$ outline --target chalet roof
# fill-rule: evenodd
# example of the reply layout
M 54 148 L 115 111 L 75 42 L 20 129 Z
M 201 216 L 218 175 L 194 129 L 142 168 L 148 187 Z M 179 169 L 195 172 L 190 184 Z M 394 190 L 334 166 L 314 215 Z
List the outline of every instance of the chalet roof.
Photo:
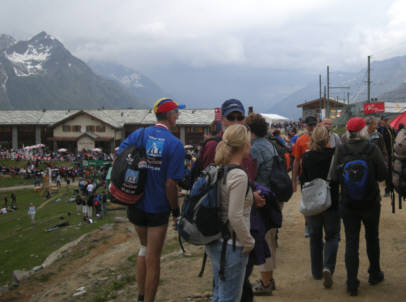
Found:
M 0 125 L 43 125 L 54 126 L 81 114 L 87 114 L 99 120 L 116 128 L 120 128 L 127 124 L 145 124 L 143 125 L 154 124 L 156 121 L 155 114 L 149 109 L 117 109 L 109 110 L 104 110 L 0 110 Z M 177 125 L 209 125 L 215 118 L 214 113 L 214 109 L 181 109 Z
M 326 98 L 319 98 L 300 104 L 298 104 L 297 107 L 299 108 L 303 107 L 304 108 L 320 108 L 320 100 L 322 103 L 322 108 L 325 108 L 325 104 L 327 100 Z M 347 105 L 346 102 L 342 101 L 339 101 L 335 99 L 330 98 L 329 100 L 330 106 L 335 107 L 344 107 Z

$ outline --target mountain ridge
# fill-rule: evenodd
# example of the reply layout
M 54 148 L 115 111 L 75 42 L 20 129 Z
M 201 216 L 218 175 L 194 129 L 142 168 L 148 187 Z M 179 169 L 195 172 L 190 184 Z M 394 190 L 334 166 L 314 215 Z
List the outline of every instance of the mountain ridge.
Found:
M 97 75 L 81 60 L 73 56 L 63 45 L 59 40 L 43 31 L 26 41 L 20 41 L 12 43 L 11 36 L 2 35 L 1 45 L 7 45 L 8 40 L 8 47 L 2 50 L 0 54 L 0 109 L 82 109 L 113 108 L 143 108 L 147 107 L 134 95 L 122 87 L 115 81 L 103 78 Z

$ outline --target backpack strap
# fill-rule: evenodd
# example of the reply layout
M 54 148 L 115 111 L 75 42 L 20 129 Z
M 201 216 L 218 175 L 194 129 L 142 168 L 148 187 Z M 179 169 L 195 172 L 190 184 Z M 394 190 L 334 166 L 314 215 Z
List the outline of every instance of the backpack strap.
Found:
M 202 263 L 201 269 L 198 275 L 198 277 L 202 278 L 201 277 L 203 276 L 204 272 L 207 259 L 207 254 L 204 250 L 204 253 Z

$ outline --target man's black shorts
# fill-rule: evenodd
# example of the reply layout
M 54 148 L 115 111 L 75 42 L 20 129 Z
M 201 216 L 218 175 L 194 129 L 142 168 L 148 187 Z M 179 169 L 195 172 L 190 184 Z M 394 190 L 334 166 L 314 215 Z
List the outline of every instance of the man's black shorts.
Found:
M 142 210 L 137 208 L 134 206 L 129 206 L 127 209 L 127 214 L 128 218 L 133 224 L 138 226 L 153 227 L 158 226 L 167 225 L 169 221 L 170 212 L 154 214 L 150 213 L 147 213 Z

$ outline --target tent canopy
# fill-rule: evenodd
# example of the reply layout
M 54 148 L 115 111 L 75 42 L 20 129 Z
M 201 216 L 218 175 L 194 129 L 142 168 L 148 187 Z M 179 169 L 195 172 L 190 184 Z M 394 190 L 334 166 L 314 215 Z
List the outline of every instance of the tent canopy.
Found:
M 397 116 L 390 122 L 390 126 L 395 129 L 398 130 L 398 128 L 400 124 L 404 124 L 405 127 L 406 125 L 406 111 Z
M 261 113 L 261 115 L 265 118 L 268 123 L 282 122 L 289 121 L 289 118 L 276 114 L 266 113 Z

